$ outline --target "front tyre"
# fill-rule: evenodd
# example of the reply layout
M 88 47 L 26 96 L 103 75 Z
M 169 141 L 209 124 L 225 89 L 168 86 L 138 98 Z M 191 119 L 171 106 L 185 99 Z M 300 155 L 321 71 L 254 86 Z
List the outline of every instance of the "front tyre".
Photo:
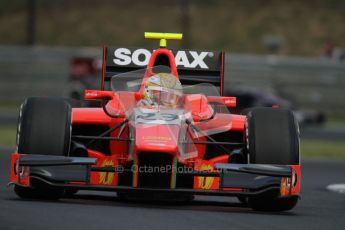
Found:
M 71 142 L 71 107 L 64 99 L 54 98 L 41 98 L 36 97 L 26 99 L 21 108 L 18 122 L 16 148 L 18 153 L 25 154 L 53 155 L 64 156 L 68 156 Z M 33 180 L 30 187 L 23 187 L 15 184 L 14 192 L 21 198 L 34 199 L 58 199 L 63 195 L 64 191 L 63 189 L 56 189 L 43 184 L 38 181 Z
M 246 136 L 246 146 L 249 163 L 260 164 L 294 165 L 300 165 L 299 138 L 299 128 L 292 112 L 285 109 L 261 108 L 255 108 L 247 113 Z M 280 197 L 276 194 L 264 194 L 266 195 L 255 197 L 248 197 L 248 203 L 254 210 L 267 211 L 286 211 L 292 209 L 297 204 L 298 198 L 297 196 L 287 197 Z
M 299 197 L 298 196 L 286 197 L 274 197 L 265 195 L 265 196 L 254 197 L 248 198 L 248 204 L 253 210 L 262 211 L 285 211 L 293 209 L 296 205 L 298 201 Z

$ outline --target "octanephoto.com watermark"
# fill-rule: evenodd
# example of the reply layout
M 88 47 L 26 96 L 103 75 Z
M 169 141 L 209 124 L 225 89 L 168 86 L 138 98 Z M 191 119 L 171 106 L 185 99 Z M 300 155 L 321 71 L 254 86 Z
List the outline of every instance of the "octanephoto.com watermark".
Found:
M 170 173 L 174 171 L 177 173 L 193 173 L 194 171 L 194 169 L 190 167 L 180 166 L 169 165 L 161 166 L 140 165 L 139 165 L 132 165 L 130 169 L 131 172 L 134 173 Z M 117 167 L 117 171 L 120 173 L 125 171 L 125 168 L 121 165 Z

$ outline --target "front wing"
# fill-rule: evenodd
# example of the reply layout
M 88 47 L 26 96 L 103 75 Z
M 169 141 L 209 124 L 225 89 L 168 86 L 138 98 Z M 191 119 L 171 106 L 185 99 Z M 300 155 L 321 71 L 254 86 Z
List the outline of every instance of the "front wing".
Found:
M 105 164 L 99 165 L 96 158 L 80 157 L 49 156 L 45 155 L 28 155 L 13 153 L 11 160 L 11 167 L 10 180 L 12 184 L 27 187 L 31 186 L 30 180 L 35 180 L 54 187 L 65 188 L 72 188 L 80 190 L 94 190 L 124 192 L 147 192 L 172 193 L 202 195 L 229 196 L 255 196 L 267 194 L 275 194 L 279 197 L 299 196 L 300 190 L 300 165 L 277 165 L 255 164 L 244 164 L 214 163 L 212 168 L 195 167 L 193 171 L 183 171 L 173 170 L 172 181 L 174 181 L 169 188 L 161 188 L 139 187 L 133 178 L 132 186 L 121 186 L 117 184 L 117 176 L 127 170 L 116 164 Z M 178 174 L 187 174 L 194 177 L 194 184 L 193 188 L 176 188 L 176 179 Z

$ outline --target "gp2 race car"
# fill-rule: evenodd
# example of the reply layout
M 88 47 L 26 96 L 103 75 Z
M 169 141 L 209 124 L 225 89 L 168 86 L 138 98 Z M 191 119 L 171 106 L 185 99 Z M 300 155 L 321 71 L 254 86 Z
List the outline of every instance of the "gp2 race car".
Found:
M 151 53 L 144 50 L 133 54 L 130 49 L 103 48 L 103 57 L 101 90 L 85 90 L 85 100 L 101 100 L 101 106 L 96 108 L 72 108 L 64 99 L 54 98 L 29 98 L 21 105 L 17 135 L 17 147 L 11 158 L 11 168 L 10 181 L 14 186 L 15 193 L 21 198 L 38 199 L 58 199 L 81 190 L 115 191 L 119 197 L 126 199 L 136 198 L 151 199 L 155 197 L 162 197 L 173 200 L 192 200 L 195 195 L 235 196 L 255 210 L 272 211 L 283 211 L 293 209 L 299 198 L 301 181 L 298 125 L 291 111 L 278 108 L 254 108 L 245 115 L 233 114 L 229 113 L 229 108 L 236 106 L 236 97 L 223 96 L 224 52 L 171 51 L 165 47 L 168 39 L 182 40 L 182 34 L 158 33 L 145 33 L 145 38 L 160 39 L 160 47 Z

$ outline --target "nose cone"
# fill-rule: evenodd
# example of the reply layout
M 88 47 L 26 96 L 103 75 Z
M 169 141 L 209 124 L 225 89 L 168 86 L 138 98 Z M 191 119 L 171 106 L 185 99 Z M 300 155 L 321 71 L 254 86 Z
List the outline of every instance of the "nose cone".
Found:
M 175 125 L 168 125 L 146 124 L 136 124 L 135 140 L 136 148 L 137 153 L 142 152 L 155 152 L 175 154 L 178 150 L 178 140 L 180 130 L 179 126 Z

